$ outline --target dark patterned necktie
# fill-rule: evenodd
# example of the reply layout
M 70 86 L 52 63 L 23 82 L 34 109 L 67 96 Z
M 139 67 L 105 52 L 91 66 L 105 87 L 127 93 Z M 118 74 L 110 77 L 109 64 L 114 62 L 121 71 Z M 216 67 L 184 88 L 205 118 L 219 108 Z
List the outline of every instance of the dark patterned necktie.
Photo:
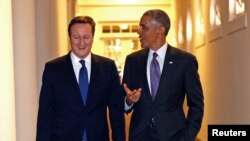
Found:
M 158 54 L 157 56 L 157 53 L 153 53 L 153 58 L 150 65 L 150 74 L 151 90 L 151 94 L 154 101 L 158 88 L 160 79 L 161 73 L 160 69 L 159 64 L 156 58 L 157 58 Z

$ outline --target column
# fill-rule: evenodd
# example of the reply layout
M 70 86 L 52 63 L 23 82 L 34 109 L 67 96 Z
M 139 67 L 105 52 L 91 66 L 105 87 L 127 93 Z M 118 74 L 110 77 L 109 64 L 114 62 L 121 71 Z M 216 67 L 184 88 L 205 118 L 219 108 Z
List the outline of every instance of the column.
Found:
M 56 36 L 57 50 L 58 56 L 61 56 L 66 54 L 67 52 L 68 54 L 68 34 L 67 30 L 68 26 L 67 11 L 67 0 L 56 0 L 54 1 L 55 7 L 55 14 L 56 12 L 55 18 L 56 24 L 54 29 L 57 31 L 53 31 L 56 33 L 55 38 Z
M 17 141 L 35 141 L 36 131 L 36 127 L 38 104 L 38 94 L 37 83 L 36 60 L 36 42 L 35 19 L 35 0 L 13 0 L 12 6 L 13 14 L 13 35 L 14 57 L 14 67 L 15 81 L 16 119 L 16 131 Z
M 50 1 L 50 6 L 54 8 L 49 10 L 51 10 L 51 27 L 50 31 L 51 35 L 51 46 L 54 50 L 54 53 L 56 53 L 54 57 L 58 57 L 64 55 L 68 52 L 68 43 L 67 24 L 68 24 L 67 17 L 67 1 L 65 0 L 54 0 Z
M 0 0 L 0 20 L 1 18 L 0 27 L 0 64 L 1 67 L 0 72 L 0 141 L 16 141 L 16 136 L 15 115 L 15 107 L 14 86 L 14 73 L 13 69 L 14 65 L 13 58 L 13 45 L 12 24 L 12 12 L 11 1 L 9 0 Z

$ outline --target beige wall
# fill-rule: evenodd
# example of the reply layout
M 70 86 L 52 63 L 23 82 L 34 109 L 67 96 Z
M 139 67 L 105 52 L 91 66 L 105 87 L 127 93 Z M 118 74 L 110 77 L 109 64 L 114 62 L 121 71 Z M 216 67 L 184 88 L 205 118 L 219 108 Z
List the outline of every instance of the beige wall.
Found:
M 35 1 L 36 9 L 35 8 L 36 16 L 35 18 L 36 22 L 36 42 L 37 64 L 38 88 L 38 92 L 40 91 L 41 83 L 41 79 L 45 63 L 55 58 L 65 54 L 68 53 L 69 50 L 68 35 L 67 31 L 69 19 L 71 19 L 74 12 L 72 8 L 75 4 L 75 0 L 37 0 Z
M 204 14 L 205 31 L 204 40 L 197 36 L 201 36 L 194 30 L 196 26 L 195 21 L 197 5 L 197 0 L 189 0 L 183 3 L 183 0 L 178 0 L 176 8 L 177 12 L 176 18 L 185 17 L 186 13 L 186 7 L 191 6 L 192 11 L 193 34 L 191 43 L 192 49 L 192 53 L 195 54 L 198 59 L 199 65 L 199 70 L 204 91 L 205 101 L 205 113 L 201 131 L 198 136 L 201 140 L 206 141 L 207 139 L 207 124 L 248 124 L 250 121 L 250 114 L 249 109 L 250 105 L 248 101 L 250 98 L 250 77 L 249 73 L 250 69 L 250 61 L 248 58 L 248 53 L 250 49 L 250 30 L 248 26 L 242 26 L 246 23 L 249 24 L 250 6 L 249 1 L 245 1 L 246 5 L 247 20 L 244 21 L 242 17 L 240 19 L 230 23 L 228 20 L 228 0 L 221 0 L 220 5 L 222 25 L 218 33 L 218 29 L 210 31 L 209 9 L 210 1 L 202 1 L 202 10 Z M 186 41 L 182 46 L 184 49 L 187 45 Z

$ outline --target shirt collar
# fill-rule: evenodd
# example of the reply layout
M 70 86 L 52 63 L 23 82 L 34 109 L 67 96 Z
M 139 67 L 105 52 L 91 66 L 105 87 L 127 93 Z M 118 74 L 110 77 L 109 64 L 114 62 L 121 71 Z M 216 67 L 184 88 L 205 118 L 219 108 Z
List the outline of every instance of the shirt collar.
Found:
M 164 46 L 162 46 L 156 51 L 154 51 L 150 49 L 149 53 L 151 57 L 152 56 L 154 55 L 151 55 L 155 52 L 157 53 L 160 58 L 164 59 L 165 57 L 168 45 L 166 42 L 165 44 L 162 45 Z
M 82 58 L 79 58 L 71 51 L 70 55 L 71 59 L 74 64 L 78 64 L 81 59 Z M 86 61 L 85 62 L 90 64 L 91 60 L 91 53 L 89 53 L 86 58 L 82 59 Z

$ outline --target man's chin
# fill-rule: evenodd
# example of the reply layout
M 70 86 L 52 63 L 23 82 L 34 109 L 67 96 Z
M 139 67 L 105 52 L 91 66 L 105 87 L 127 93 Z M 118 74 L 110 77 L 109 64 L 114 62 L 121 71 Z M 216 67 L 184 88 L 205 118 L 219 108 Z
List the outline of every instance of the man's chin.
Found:
M 141 48 L 149 48 L 147 46 L 141 45 Z

